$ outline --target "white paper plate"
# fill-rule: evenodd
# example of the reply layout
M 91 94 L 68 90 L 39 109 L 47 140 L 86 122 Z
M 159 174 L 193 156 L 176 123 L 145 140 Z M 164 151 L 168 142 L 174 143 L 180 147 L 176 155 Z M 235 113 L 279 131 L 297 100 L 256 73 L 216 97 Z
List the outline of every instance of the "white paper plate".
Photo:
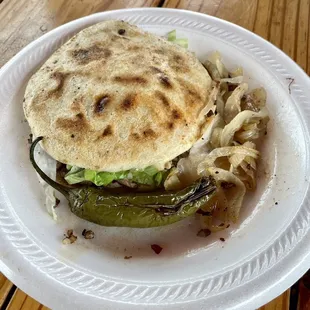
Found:
M 294 283 L 310 266 L 310 248 L 309 161 L 310 85 L 309 78 L 295 63 L 274 46 L 255 35 L 233 24 L 202 14 L 177 10 L 147 9 L 143 8 L 100 13 L 71 22 L 48 33 L 29 45 L 3 67 L 0 74 L 0 173 L 0 270 L 24 291 L 48 306 L 57 309 L 142 309 L 149 308 L 190 309 L 252 309 L 266 303 Z M 268 106 L 271 118 L 259 168 L 260 174 L 257 192 L 247 196 L 239 225 L 232 227 L 230 231 L 206 239 L 197 237 L 198 225 L 193 219 L 162 228 L 148 229 L 104 228 L 81 220 L 70 214 L 65 204 L 58 208 L 63 215 L 58 224 L 53 221 L 44 208 L 44 194 L 28 158 L 27 138 L 29 133 L 28 125 L 23 120 L 22 103 L 25 86 L 30 76 L 53 51 L 80 29 L 106 19 L 121 19 L 137 24 L 145 30 L 162 35 L 173 29 L 177 29 L 178 35 L 189 38 L 189 46 L 200 58 L 204 58 L 210 51 L 219 50 L 229 68 L 242 64 L 251 86 L 263 85 L 268 93 Z M 73 228 L 79 238 L 75 244 L 64 246 L 61 242 L 63 234 L 67 228 Z M 92 229 L 96 235 L 94 240 L 83 240 L 80 232 L 85 228 Z M 154 243 L 159 244 L 164 248 L 160 255 L 155 255 L 149 246 Z M 220 237 L 225 237 L 225 242 L 218 241 Z M 134 257 L 125 261 L 125 255 Z

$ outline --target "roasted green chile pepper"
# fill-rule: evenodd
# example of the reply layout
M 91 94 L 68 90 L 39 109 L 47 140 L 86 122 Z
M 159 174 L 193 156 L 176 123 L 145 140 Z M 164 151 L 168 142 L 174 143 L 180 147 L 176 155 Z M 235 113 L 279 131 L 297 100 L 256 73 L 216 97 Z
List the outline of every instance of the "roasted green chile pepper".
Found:
M 74 214 L 86 220 L 105 226 L 129 227 L 146 228 L 167 225 L 181 220 L 193 214 L 208 201 L 216 189 L 215 181 L 212 177 L 198 179 L 195 183 L 180 191 L 167 191 L 163 190 L 149 193 L 121 193 L 117 194 L 109 192 L 106 188 L 85 185 L 85 186 L 77 188 L 72 188 L 58 183 L 51 179 L 39 168 L 34 159 L 34 151 L 36 144 L 44 138 L 39 136 L 32 144 L 30 150 L 30 159 L 35 169 L 42 178 L 46 182 L 65 196 L 69 202 L 69 207 Z

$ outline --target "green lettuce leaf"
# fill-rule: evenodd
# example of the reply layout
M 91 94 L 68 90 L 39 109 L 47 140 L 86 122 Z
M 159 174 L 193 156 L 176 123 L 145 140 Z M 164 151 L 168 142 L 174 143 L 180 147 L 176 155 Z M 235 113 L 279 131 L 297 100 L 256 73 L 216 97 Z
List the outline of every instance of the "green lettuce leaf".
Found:
M 70 184 L 74 184 L 79 183 L 84 181 L 88 181 L 93 183 L 98 186 L 105 186 L 111 183 L 116 180 L 127 179 L 131 180 L 136 183 L 140 184 L 153 186 L 158 187 L 162 185 L 167 176 L 169 171 L 166 170 L 162 171 L 158 171 L 154 166 L 150 166 L 142 170 L 134 169 L 124 171 L 114 172 L 94 171 L 96 170 L 85 169 L 74 166 L 73 165 L 66 175 L 65 180 Z
M 170 31 L 167 35 L 168 41 L 172 41 L 176 40 L 176 30 L 174 30 Z
M 97 172 L 93 170 L 85 169 L 84 172 L 84 177 L 86 181 L 90 181 L 96 185 L 99 186 L 104 186 L 109 184 L 115 179 L 115 175 L 114 173 L 106 172 Z
M 155 167 L 149 166 L 151 167 L 148 167 L 143 170 L 132 170 L 130 171 L 132 176 L 130 179 L 136 183 L 141 184 L 150 185 L 154 185 L 155 183 L 155 175 L 156 175 L 158 171 Z
M 82 182 L 85 180 L 84 174 L 84 170 L 85 169 L 74 166 L 73 166 L 65 176 L 65 180 L 70 184 L 74 184 Z
M 169 42 L 172 42 L 181 46 L 181 47 L 188 48 L 188 39 L 184 38 L 178 38 L 177 40 L 176 35 L 176 30 L 174 30 L 170 31 L 167 35 L 167 38 Z

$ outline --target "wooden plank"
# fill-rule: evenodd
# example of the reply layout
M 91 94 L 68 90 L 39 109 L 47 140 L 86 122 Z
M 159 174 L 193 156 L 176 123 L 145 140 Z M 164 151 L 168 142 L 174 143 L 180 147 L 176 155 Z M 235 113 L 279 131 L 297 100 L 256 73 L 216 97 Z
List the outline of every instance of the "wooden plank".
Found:
M 216 14 L 217 17 L 221 18 L 236 24 L 245 28 L 252 31 L 254 27 L 255 21 L 258 2 L 257 0 L 234 0 L 232 1 L 223 1 L 220 6 Z
M 254 23 L 254 27 L 253 31 L 257 34 L 266 39 L 268 39 L 269 31 L 271 24 L 272 9 L 273 5 L 273 0 L 268 1 L 262 0 L 258 0 L 257 9 L 257 14 Z
M 286 4 L 285 14 L 284 21 L 284 30 L 283 35 L 282 50 L 293 59 L 296 59 L 296 51 L 297 39 L 296 34 L 297 36 L 297 31 L 298 13 L 300 4 L 300 0 L 289 0 Z
M 308 36 L 307 41 L 308 39 L 307 54 L 307 71 L 306 71 L 309 76 L 310 76 L 310 58 L 309 60 L 310 56 L 310 37 L 309 39 L 310 35 L 310 8 L 309 10 L 308 21 L 306 21 L 308 24 Z
M 309 40 L 309 16 L 310 4 L 310 0 L 300 0 L 300 3 L 298 15 L 297 21 L 298 20 L 297 26 L 296 26 L 298 30 L 297 35 L 297 42 L 296 61 L 306 72 L 307 68 L 308 62 L 310 62 L 309 58 L 309 54 L 310 52 L 308 48 Z M 310 71 L 308 66 L 308 72 L 306 73 L 310 74 Z
M 286 3 L 287 0 L 274 0 L 273 3 L 271 21 L 269 36 L 268 38 L 270 42 L 274 44 L 281 49 L 282 45 L 284 28 L 284 19 L 285 15 Z
M 164 3 L 163 7 L 172 8 L 184 9 L 203 13 L 211 15 L 216 15 L 217 10 L 218 10 L 222 0 L 210 0 L 206 1 L 202 0 L 198 0 L 194 1 L 190 0 L 166 0 Z
M 77 0 L 66 0 L 68 1 L 60 0 L 48 1 L 49 9 L 55 17 L 55 25 L 59 25 L 78 18 L 84 16 L 97 12 L 119 9 L 127 7 L 134 7 L 157 6 L 161 2 L 158 0 L 138 0 L 120 1 L 84 0 L 77 4 Z
M 13 283 L 7 279 L 4 275 L 0 273 L 0 308 L 1 308 L 5 301 L 10 291 L 13 286 Z
M 299 282 L 299 292 L 298 309 L 301 310 L 310 310 L 310 269 L 302 278 Z
M 18 310 L 22 308 L 27 296 L 25 293 L 18 289 L 17 289 L 12 298 L 6 310 Z
M 23 310 L 40 310 L 44 307 L 39 302 L 27 295 L 22 306 L 20 309 Z M 25 294 L 24 292 L 23 294 Z
M 48 31 L 60 25 L 77 18 L 97 12 L 128 7 L 159 6 L 161 0 L 132 0 L 128 1 L 116 0 L 81 0 L 77 2 L 76 0 L 56 0 L 52 1 L 46 0 L 30 0 L 26 1 L 16 0 L 3 1 L 0 5 L 0 67 L 5 63 L 26 45 Z
M 259 310 L 289 310 L 290 291 L 291 290 L 287 290 L 281 295 L 270 302 L 264 306 L 258 309 Z
M 37 301 L 32 298 L 19 289 L 17 289 L 10 302 L 6 310 L 48 310 L 50 309 L 46 307 L 41 304 Z
M 234 0 L 224 1 L 222 0 L 198 1 L 166 0 L 163 7 L 175 8 L 190 10 L 200 12 L 218 17 L 229 21 L 251 30 L 253 29 L 255 18 L 257 6 L 257 0 Z

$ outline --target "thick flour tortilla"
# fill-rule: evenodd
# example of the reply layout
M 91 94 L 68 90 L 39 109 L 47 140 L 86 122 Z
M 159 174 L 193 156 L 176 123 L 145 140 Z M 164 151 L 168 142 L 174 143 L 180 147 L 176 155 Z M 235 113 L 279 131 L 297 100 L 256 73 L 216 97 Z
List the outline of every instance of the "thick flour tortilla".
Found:
M 205 117 L 201 112 L 207 103 L 211 89 L 211 79 L 206 70 L 192 53 L 155 35 L 143 31 L 137 27 L 121 21 L 104 21 L 81 31 L 57 50 L 31 78 L 26 89 L 24 104 L 24 111 L 34 136 L 44 136 L 42 146 L 51 156 L 60 162 L 96 170 L 109 171 L 117 171 L 135 168 L 142 169 L 153 164 L 160 169 L 169 161 L 189 149 L 201 135 L 201 130 L 205 122 Z

